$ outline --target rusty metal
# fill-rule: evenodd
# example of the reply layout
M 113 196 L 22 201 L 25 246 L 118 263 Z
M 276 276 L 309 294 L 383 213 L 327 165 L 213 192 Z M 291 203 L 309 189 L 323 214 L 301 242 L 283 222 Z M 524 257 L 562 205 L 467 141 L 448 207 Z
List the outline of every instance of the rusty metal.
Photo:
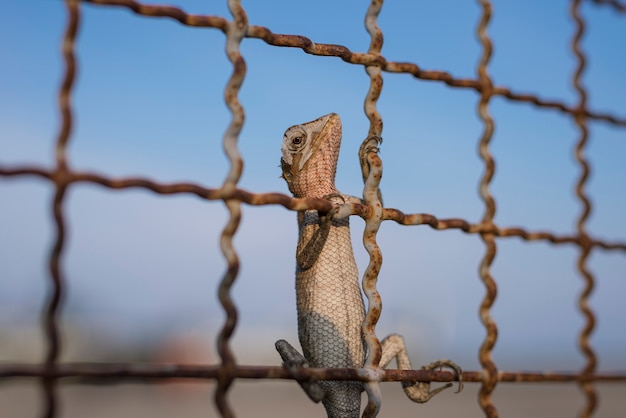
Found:
M 96 383 L 116 383 L 132 381 L 162 384 L 178 378 L 216 380 L 215 402 L 222 417 L 234 417 L 226 398 L 233 379 L 357 380 L 365 382 L 370 401 L 365 414 L 374 415 L 380 406 L 379 381 L 419 381 L 448 382 L 456 379 L 452 372 L 419 370 L 379 370 L 380 344 L 375 334 L 375 326 L 381 312 L 381 300 L 375 285 L 382 262 L 382 253 L 376 242 L 376 234 L 383 220 L 389 220 L 405 225 L 426 225 L 436 230 L 453 229 L 480 236 L 487 247 L 478 271 L 486 289 L 479 312 L 487 334 L 479 350 L 479 358 L 483 370 L 463 372 L 463 381 L 481 383 L 479 402 L 487 417 L 498 417 L 491 395 L 498 382 L 575 382 L 582 388 L 586 401 L 581 416 L 590 417 L 598 404 L 594 382 L 626 382 L 626 370 L 613 373 L 598 373 L 596 356 L 589 340 L 597 320 L 588 302 L 596 280 L 587 267 L 589 255 L 595 249 L 626 252 L 626 242 L 610 242 L 589 235 L 586 228 L 592 205 L 585 191 L 590 169 L 584 153 L 588 140 L 588 120 L 595 120 L 626 128 L 626 118 L 589 110 L 587 104 L 587 93 L 581 81 L 587 61 L 579 45 L 586 27 L 579 10 L 581 0 L 572 0 L 571 13 L 576 29 L 571 45 L 577 62 L 572 82 L 579 101 L 573 106 L 528 94 L 516 93 L 507 87 L 493 86 L 487 70 L 493 46 L 487 34 L 492 7 L 488 0 L 478 0 L 483 10 L 477 31 L 482 48 L 476 79 L 455 78 L 449 72 L 423 70 L 415 63 L 387 61 L 381 54 L 383 35 L 376 22 L 383 1 L 373 0 L 366 14 L 366 28 L 372 39 L 367 53 L 356 53 L 341 45 L 318 44 L 303 36 L 276 34 L 267 28 L 248 24 L 246 14 L 238 0 L 228 0 L 232 20 L 217 16 L 191 15 L 176 7 L 147 5 L 131 0 L 82 0 L 96 5 L 125 7 L 142 16 L 170 18 L 191 27 L 220 29 L 226 36 L 226 54 L 234 69 L 223 93 L 233 119 L 224 134 L 223 144 L 229 163 L 229 170 L 221 187 L 215 190 L 193 183 L 162 184 L 146 178 L 111 178 L 94 173 L 73 171 L 67 161 L 67 147 L 72 131 L 71 97 L 77 65 L 74 51 L 80 19 L 80 0 L 65 0 L 68 18 L 62 46 L 65 70 L 59 91 L 60 129 L 56 141 L 54 167 L 0 167 L 0 176 L 9 177 L 35 176 L 49 181 L 54 189 L 51 208 L 55 233 L 49 257 L 50 291 L 43 307 L 43 328 L 46 338 L 46 353 L 42 364 L 0 364 L 0 379 L 34 378 L 40 381 L 43 392 L 43 416 L 53 418 L 58 410 L 57 385 L 61 382 Z M 366 219 L 364 242 L 370 256 L 370 263 L 363 277 L 363 287 L 368 300 L 368 310 L 364 328 L 369 355 L 363 369 L 314 369 L 287 370 L 281 367 L 239 366 L 229 344 L 237 322 L 237 308 L 229 293 L 239 270 L 239 261 L 232 243 L 241 215 L 241 205 L 280 205 L 290 210 L 316 209 L 325 214 L 333 208 L 329 201 L 320 199 L 296 199 L 280 193 L 252 193 L 237 187 L 244 164 L 236 143 L 244 121 L 243 108 L 238 99 L 238 93 L 246 72 L 245 62 L 238 48 L 245 37 L 260 39 L 272 46 L 299 48 L 307 54 L 338 57 L 347 63 L 364 66 L 371 83 L 363 105 L 371 126 L 359 154 L 363 171 L 365 204 L 347 203 L 341 207 L 341 215 L 354 214 Z M 62 266 L 67 229 L 64 208 L 66 191 L 76 183 L 87 183 L 112 189 L 141 188 L 162 195 L 191 194 L 208 201 L 221 200 L 227 206 L 230 216 L 223 230 L 220 245 L 228 266 L 219 285 L 218 296 L 227 317 L 216 341 L 221 363 L 213 366 L 190 365 L 58 363 L 63 344 L 59 332 L 63 296 L 67 289 Z M 485 168 L 478 187 L 485 209 L 481 222 L 474 223 L 458 218 L 440 219 L 430 214 L 406 214 L 397 209 L 383 208 L 378 187 L 382 173 L 382 162 L 377 153 L 382 133 L 382 118 L 375 107 L 383 85 L 382 72 L 410 74 L 418 80 L 442 82 L 453 88 L 469 88 L 479 93 L 478 113 L 483 125 L 483 132 L 479 142 L 479 152 Z M 585 360 L 584 368 L 577 372 L 499 372 L 491 357 L 497 334 L 497 327 L 489 312 L 498 291 L 489 270 L 496 253 L 496 239 L 517 237 L 527 241 L 544 241 L 556 245 L 576 245 L 579 250 L 577 266 L 585 285 L 579 297 L 579 309 L 586 319 L 578 339 Z M 575 121 L 579 134 L 574 154 L 580 170 L 575 192 L 582 209 L 573 235 L 557 235 L 547 231 L 529 231 L 523 228 L 498 226 L 493 222 L 496 208 L 495 200 L 489 189 L 496 164 L 488 149 L 495 124 L 488 111 L 489 102 L 495 96 L 563 112 Z M 618 13 L 626 12 L 626 5 L 616 0 L 591 0 L 593 4 L 612 7 Z
M 458 229 L 469 234 L 490 233 L 500 238 L 518 237 L 526 241 L 546 241 L 553 244 L 567 244 L 580 245 L 584 241 L 577 235 L 557 235 L 547 231 L 529 231 L 520 227 L 500 227 L 494 224 L 488 225 L 481 223 L 475 224 L 459 218 L 440 219 L 433 215 L 425 213 L 407 214 L 398 209 L 383 208 L 383 220 L 391 220 L 402 225 L 413 226 L 428 226 L 437 230 Z M 141 188 L 161 195 L 190 194 L 205 200 L 222 200 L 224 197 L 222 189 L 214 189 L 191 183 L 180 183 L 164 184 L 145 178 L 132 177 L 116 179 L 93 173 L 76 171 L 64 173 L 64 180 L 68 185 L 72 183 L 88 183 L 116 190 L 131 188 Z M 253 193 L 243 189 L 236 189 L 229 194 L 231 198 L 253 206 L 268 205 L 279 205 L 292 211 L 317 210 L 324 214 L 328 213 L 333 207 L 329 200 L 312 198 L 296 198 L 280 193 Z M 0 166 L 0 175 L 8 177 L 19 176 L 34 176 L 54 181 L 55 173 L 38 167 L 27 167 L 9 168 Z M 588 237 L 588 245 L 605 250 L 613 250 L 626 251 L 626 242 L 610 242 L 597 238 Z M 368 206 L 356 203 L 343 204 L 342 216 L 357 215 L 365 219 L 370 216 Z
M 378 155 L 379 140 L 382 136 L 382 119 L 376 107 L 377 101 L 382 91 L 383 81 L 380 66 L 369 65 L 364 68 L 370 79 L 370 85 L 364 101 L 364 111 L 370 122 L 369 131 L 359 150 L 359 155 L 364 183 L 363 197 L 369 209 L 363 234 L 363 244 L 369 256 L 369 263 L 363 275 L 362 285 L 367 301 L 366 315 L 364 319 L 362 328 L 363 338 L 367 347 L 367 355 L 364 366 L 367 375 L 374 375 L 379 376 L 378 368 L 382 353 L 381 344 L 375 333 L 375 328 L 382 311 L 382 300 L 376 286 L 382 263 L 382 252 L 376 241 L 376 236 L 383 220 L 379 186 L 382 176 L 382 162 Z M 377 19 L 383 4 L 383 0 L 372 0 L 366 14 L 365 21 L 365 27 L 371 38 L 368 54 L 376 60 L 380 55 L 383 43 L 383 35 L 377 23 Z M 382 398 L 378 379 L 365 382 L 364 387 L 368 397 L 368 402 L 363 413 L 363 418 L 375 417 L 379 413 L 382 403 Z
M 233 245 L 233 238 L 241 221 L 241 201 L 231 198 L 241 177 L 243 169 L 243 160 L 237 146 L 238 138 L 244 123 L 244 110 L 238 98 L 238 94 L 246 73 L 246 64 L 240 52 L 240 45 L 246 31 L 248 23 L 247 16 L 241 5 L 239 0 L 228 0 L 228 7 L 233 17 L 232 21 L 228 22 L 226 34 L 226 53 L 233 67 L 233 72 L 225 88 L 224 99 L 232 115 L 232 119 L 223 138 L 223 147 L 229 161 L 230 169 L 223 183 L 220 193 L 229 212 L 229 218 L 222 232 L 220 239 L 220 247 L 227 264 L 227 269 L 220 283 L 218 290 L 218 298 L 226 314 L 226 318 L 217 338 L 217 346 L 221 361 L 221 365 L 218 371 L 217 384 L 215 391 L 215 403 L 220 414 L 226 418 L 235 417 L 226 399 L 227 393 L 234 379 L 233 371 L 236 366 L 236 360 L 229 343 L 237 323 L 237 310 L 230 293 L 233 284 L 238 274 L 240 265 L 238 256 Z
M 584 288 L 579 297 L 579 307 L 586 321 L 579 335 L 579 346 L 585 357 L 586 363 L 581 373 L 583 377 L 591 376 L 595 371 L 597 364 L 596 356 L 589 340 L 591 334 L 595 326 L 595 316 L 589 304 L 588 299 L 594 289 L 594 280 L 593 276 L 586 266 L 588 257 L 591 251 L 591 247 L 586 230 L 586 223 L 591 213 L 591 203 L 585 192 L 585 186 L 590 173 L 589 165 L 583 153 L 588 142 L 589 135 L 585 116 L 579 112 L 574 115 L 575 122 L 581 134 L 575 148 L 575 158 L 580 168 L 580 174 L 575 191 L 582 208 L 582 210 L 577 222 L 577 232 L 581 239 L 580 248 L 580 253 L 577 263 L 578 269 L 584 280 Z M 584 109 L 587 105 L 587 93 L 581 82 L 581 78 L 586 66 L 586 58 L 579 45 L 585 30 L 585 25 L 579 11 L 581 0 L 573 0 L 570 9 L 571 15 L 576 25 L 576 30 L 571 42 L 571 46 L 577 61 L 577 66 L 572 79 L 573 86 L 578 96 L 578 109 Z M 585 379 L 578 382 L 586 397 L 586 404 L 580 415 L 583 418 L 591 417 L 597 405 L 597 395 L 592 381 Z
M 367 160 L 370 170 L 364 189 L 364 197 L 371 209 L 367 218 L 363 234 L 363 244 L 369 255 L 369 262 L 363 276 L 362 286 L 368 302 L 366 314 L 363 325 L 363 337 L 368 349 L 364 367 L 373 373 L 378 373 L 377 369 L 382 355 L 382 348 L 380 342 L 375 333 L 375 328 L 382 311 L 382 300 L 376 286 L 382 263 L 382 252 L 376 241 L 376 236 L 382 222 L 382 204 L 378 197 L 378 189 L 382 175 L 382 162 L 375 151 L 369 151 Z M 364 386 L 368 396 L 368 402 L 363 417 L 375 417 L 380 409 L 382 400 L 378 381 L 367 381 Z
M 477 30 L 477 34 L 482 46 L 482 54 L 477 69 L 478 76 L 482 86 L 480 97 L 477 110 L 483 125 L 483 133 L 478 146 L 479 154 L 484 163 L 484 172 L 479 184 L 479 191 L 485 207 L 481 224 L 492 225 L 496 209 L 495 200 L 488 189 L 495 172 L 495 162 L 489 150 L 489 145 L 493 135 L 494 127 L 493 117 L 489 114 L 488 105 L 493 95 L 492 90 L 492 82 L 487 70 L 488 65 L 492 55 L 492 43 L 487 34 L 487 28 L 491 18 L 492 6 L 489 0 L 479 0 L 482 10 L 482 15 Z M 479 360 L 485 374 L 479 393 L 479 403 L 488 418 L 498 418 L 498 412 L 490 396 L 497 383 L 497 368 L 492 358 L 491 354 L 497 339 L 497 326 L 490 313 L 490 309 L 495 300 L 497 292 L 496 282 L 491 275 L 490 268 L 496 254 L 496 244 L 494 235 L 488 232 L 482 232 L 480 236 L 486 247 L 485 253 L 479 267 L 479 275 L 486 289 L 486 293 L 480 306 L 479 313 L 482 322 L 486 330 L 486 335 L 479 351 Z
M 482 223 L 476 224 L 472 224 L 465 220 L 457 218 L 447 219 L 439 219 L 435 216 L 431 214 L 405 214 L 398 209 L 388 208 L 384 208 L 384 220 L 392 220 L 403 225 L 427 225 L 436 230 L 459 229 L 466 233 L 472 234 L 479 233 L 490 233 L 499 238 L 514 237 L 518 237 L 526 241 L 547 241 L 553 244 L 569 244 L 582 245 L 583 241 L 594 247 L 598 247 L 605 250 L 617 250 L 626 251 L 626 243 L 618 242 L 608 242 L 604 240 L 587 237 L 583 239 L 578 235 L 556 235 L 547 231 L 538 231 L 532 232 L 519 227 L 499 227 L 493 223 L 489 224 Z M 352 214 L 359 214 L 363 210 L 356 207 Z
M 491 233 L 500 238 L 517 237 L 527 241 L 545 241 L 555 244 L 568 244 L 581 245 L 583 241 L 579 235 L 557 235 L 547 231 L 529 231 L 520 227 L 500 227 L 496 225 L 474 224 L 459 218 L 440 219 L 433 215 L 425 213 L 407 214 L 398 209 L 383 208 L 383 220 L 391 220 L 400 224 L 416 226 L 425 225 L 437 230 L 458 229 L 468 234 Z M 116 190 L 131 188 L 141 188 L 161 195 L 190 194 L 206 200 L 220 200 L 224 198 L 222 189 L 213 189 L 190 183 L 181 183 L 163 184 L 150 179 L 133 177 L 118 179 L 105 177 L 99 174 L 77 171 L 64 173 L 64 180 L 68 185 L 72 183 L 89 183 Z M 236 189 L 230 194 L 231 198 L 253 206 L 266 205 L 279 205 L 294 211 L 317 210 L 324 214 L 328 213 L 333 207 L 329 200 L 310 198 L 296 198 L 280 193 L 254 193 L 241 189 Z M 27 167 L 9 168 L 0 166 L 0 175 L 8 177 L 19 176 L 34 176 L 54 181 L 55 173 L 38 167 Z M 626 251 L 626 242 L 613 242 L 587 237 L 589 245 L 605 250 L 613 250 Z M 366 205 L 352 203 L 344 205 L 344 211 L 349 208 L 349 212 L 342 212 L 344 216 L 349 214 L 361 216 L 365 220 L 369 215 L 369 210 Z
M 59 315 L 62 305 L 65 286 L 65 280 L 62 270 L 62 256 L 65 246 L 66 226 L 63 207 L 67 188 L 66 180 L 68 171 L 67 156 L 67 148 L 70 138 L 73 120 L 72 116 L 71 97 L 77 66 L 74 48 L 79 26 L 80 16 L 80 3 L 76 0 L 66 0 L 67 17 L 68 21 L 62 44 L 62 54 L 64 59 L 65 71 L 58 98 L 61 120 L 61 126 L 57 137 L 55 149 L 55 158 L 56 166 L 53 176 L 55 180 L 55 191 L 52 206 L 55 231 L 55 237 L 49 257 L 50 285 L 48 296 L 42 319 L 47 344 L 44 362 L 44 369 L 49 373 L 55 371 L 62 348 L 59 331 Z M 44 400 L 42 416 L 48 418 L 54 417 L 58 408 L 58 399 L 56 391 L 56 380 L 49 378 L 44 375 L 41 380 Z
M 298 35 L 275 34 L 270 29 L 260 26 L 250 25 L 247 30 L 246 37 L 261 39 L 268 44 L 274 46 L 298 48 L 310 55 L 337 57 L 350 64 L 379 67 L 383 71 L 394 73 L 403 73 L 410 74 L 419 80 L 442 82 L 451 87 L 473 89 L 480 93 L 483 87 L 479 80 L 456 78 L 446 71 L 434 70 L 423 70 L 418 64 L 407 62 L 397 62 L 387 61 L 381 54 L 357 53 L 342 45 L 317 43 L 304 36 Z M 157 6 L 147 5 L 131 0 L 82 0 L 86 2 L 101 5 L 125 7 L 140 15 L 150 17 L 165 17 L 174 19 L 183 25 L 218 29 L 225 33 L 227 29 L 227 19 L 215 16 L 186 14 L 181 8 L 169 6 Z M 544 107 L 572 115 L 576 109 L 562 102 L 544 99 L 532 94 L 514 92 L 506 87 L 492 87 L 492 95 L 502 96 L 512 101 L 530 103 L 538 107 Z M 584 109 L 583 111 L 588 118 L 605 122 L 619 126 L 626 126 L 626 116 L 615 116 L 610 114 Z
M 603 5 L 612 7 L 616 12 L 626 13 L 626 3 L 622 3 L 617 0 L 592 0 L 592 2 L 597 4 L 599 5 Z
M 0 365 L 0 378 L 9 379 L 39 378 L 43 377 L 69 382 L 101 384 L 134 381 L 158 381 L 162 383 L 176 382 L 180 379 L 213 380 L 219 377 L 221 365 L 144 364 L 139 363 L 61 363 L 52 371 L 38 365 L 24 364 Z M 347 380 L 368 382 L 369 376 L 360 369 L 339 368 L 333 369 L 311 368 L 289 369 L 279 366 L 250 366 L 238 365 L 232 369 L 232 377 L 242 379 Z M 432 370 L 414 370 L 384 369 L 376 379 L 383 382 L 413 381 L 436 382 L 454 382 L 457 376 L 450 371 Z M 578 382 L 588 378 L 576 372 L 512 372 L 500 371 L 497 375 L 498 382 L 546 382 L 559 383 Z M 589 379 L 596 382 L 626 382 L 626 371 L 618 373 L 602 373 L 592 375 Z M 482 371 L 466 371 L 462 373 L 463 382 L 479 383 L 485 379 Z

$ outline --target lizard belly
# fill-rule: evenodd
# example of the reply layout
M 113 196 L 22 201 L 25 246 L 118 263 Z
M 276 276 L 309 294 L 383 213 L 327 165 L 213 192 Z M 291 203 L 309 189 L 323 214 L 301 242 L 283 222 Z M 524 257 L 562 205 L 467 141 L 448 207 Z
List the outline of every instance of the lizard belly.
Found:
M 361 327 L 364 317 L 364 306 L 358 281 L 358 275 L 351 244 L 348 219 L 334 220 L 325 243 L 315 263 L 307 270 L 298 269 L 296 276 L 299 338 L 304 355 L 313 367 L 352 368 L 361 368 L 364 362 L 365 351 L 361 335 Z M 319 381 L 327 394 L 324 403 L 331 417 L 352 417 L 359 416 L 361 384 L 356 382 Z M 303 225 L 318 223 L 306 217 L 317 217 L 317 212 L 307 212 Z M 302 226 L 301 241 L 311 234 Z
M 299 337 L 305 356 L 314 367 L 362 367 L 364 359 L 364 352 L 361 334 L 361 327 L 364 317 L 364 307 L 358 280 L 358 274 L 353 255 L 347 219 L 334 221 L 325 243 L 316 261 L 310 269 L 296 272 L 296 279 Z

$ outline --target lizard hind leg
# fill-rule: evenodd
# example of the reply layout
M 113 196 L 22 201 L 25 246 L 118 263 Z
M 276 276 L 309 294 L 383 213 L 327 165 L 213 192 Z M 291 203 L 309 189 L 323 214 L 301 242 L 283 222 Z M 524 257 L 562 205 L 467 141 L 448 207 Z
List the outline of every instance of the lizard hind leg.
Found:
M 406 349 L 403 337 L 397 334 L 391 334 L 381 341 L 382 349 L 382 354 L 379 367 L 384 368 L 395 358 L 399 369 L 404 370 L 411 370 L 412 368 Z M 453 385 L 452 383 L 448 383 L 440 387 L 430 390 L 430 382 L 402 382 L 403 388 L 406 394 L 413 402 L 424 403 L 440 392 Z M 444 367 L 448 367 L 454 370 L 459 380 L 459 385 L 456 394 L 463 389 L 461 369 L 457 364 L 449 360 L 441 359 L 421 367 L 422 370 L 433 370 Z
M 310 367 L 310 365 L 304 356 L 294 348 L 291 344 L 286 341 L 281 339 L 281 340 L 276 341 L 275 346 L 283 361 L 283 366 L 289 370 L 293 370 L 299 368 Z M 298 381 L 299 384 L 313 402 L 318 403 L 323 400 L 325 396 L 325 392 L 318 381 Z

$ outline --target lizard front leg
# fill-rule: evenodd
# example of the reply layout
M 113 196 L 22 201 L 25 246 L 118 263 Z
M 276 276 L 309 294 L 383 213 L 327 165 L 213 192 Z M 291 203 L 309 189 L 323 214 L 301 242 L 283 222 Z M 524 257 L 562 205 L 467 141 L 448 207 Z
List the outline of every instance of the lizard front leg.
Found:
M 289 370 L 311 366 L 304 356 L 295 349 L 291 344 L 286 341 L 281 339 L 281 340 L 276 341 L 275 346 L 283 361 L 283 366 Z M 312 400 L 316 403 L 322 401 L 325 396 L 325 392 L 317 381 L 299 381 L 299 383 L 305 392 L 309 397 Z
M 301 241 L 299 242 L 296 255 L 296 261 L 300 270 L 304 271 L 310 269 L 317 260 L 328 237 L 331 227 L 333 218 L 340 206 L 336 204 L 326 215 L 319 214 L 319 225 L 315 227 L 315 230 L 310 238 L 305 244 Z M 331 198 L 335 197 L 339 198 L 345 202 L 345 198 L 341 195 L 336 193 L 325 196 L 324 197 L 332 202 Z M 304 220 L 300 220 L 301 214 L 299 214 L 299 223 L 302 224 Z
M 412 368 L 406 349 L 403 337 L 397 334 L 391 334 L 381 341 L 382 349 L 382 354 L 379 367 L 384 368 L 395 358 L 399 369 L 404 370 L 411 370 Z M 432 390 L 430 388 L 430 382 L 403 382 L 402 385 L 406 394 L 413 402 L 424 403 L 440 392 L 453 385 L 451 382 Z M 457 364 L 449 360 L 441 359 L 421 367 L 422 370 L 433 370 L 444 367 L 448 367 L 454 370 L 459 380 L 459 385 L 456 393 L 459 393 L 463 387 L 461 369 Z

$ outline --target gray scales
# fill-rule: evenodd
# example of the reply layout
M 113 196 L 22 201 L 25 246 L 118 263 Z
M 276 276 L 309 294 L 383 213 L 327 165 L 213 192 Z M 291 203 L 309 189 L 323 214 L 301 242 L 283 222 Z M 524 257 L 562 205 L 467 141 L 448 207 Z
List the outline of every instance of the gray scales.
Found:
M 288 128 L 283 136 L 281 167 L 289 189 L 295 198 L 327 198 L 336 205 L 336 209 L 324 216 L 313 210 L 298 212 L 299 237 L 296 253 L 296 290 L 299 339 L 304 356 L 285 340 L 276 341 L 276 347 L 284 362 L 285 367 L 360 368 L 364 365 L 366 350 L 361 331 L 365 312 L 351 240 L 348 217 L 338 218 L 334 216 L 339 205 L 346 202 L 362 202 L 358 198 L 342 194 L 335 187 L 335 176 L 342 135 L 340 117 L 332 112 L 315 120 Z M 359 416 L 361 393 L 364 389 L 362 382 L 342 381 L 317 381 L 300 383 L 309 397 L 316 402 L 322 401 L 329 418 L 351 418 Z M 393 334 L 380 341 L 383 349 L 379 367 L 384 368 L 395 358 L 399 369 L 412 369 L 402 336 Z M 452 382 L 432 390 L 428 382 L 403 382 L 404 391 L 412 401 L 423 403 L 452 384 Z M 462 388 L 460 367 L 450 360 L 438 360 L 421 368 L 431 370 L 447 366 L 454 370 L 459 378 L 459 392 Z

